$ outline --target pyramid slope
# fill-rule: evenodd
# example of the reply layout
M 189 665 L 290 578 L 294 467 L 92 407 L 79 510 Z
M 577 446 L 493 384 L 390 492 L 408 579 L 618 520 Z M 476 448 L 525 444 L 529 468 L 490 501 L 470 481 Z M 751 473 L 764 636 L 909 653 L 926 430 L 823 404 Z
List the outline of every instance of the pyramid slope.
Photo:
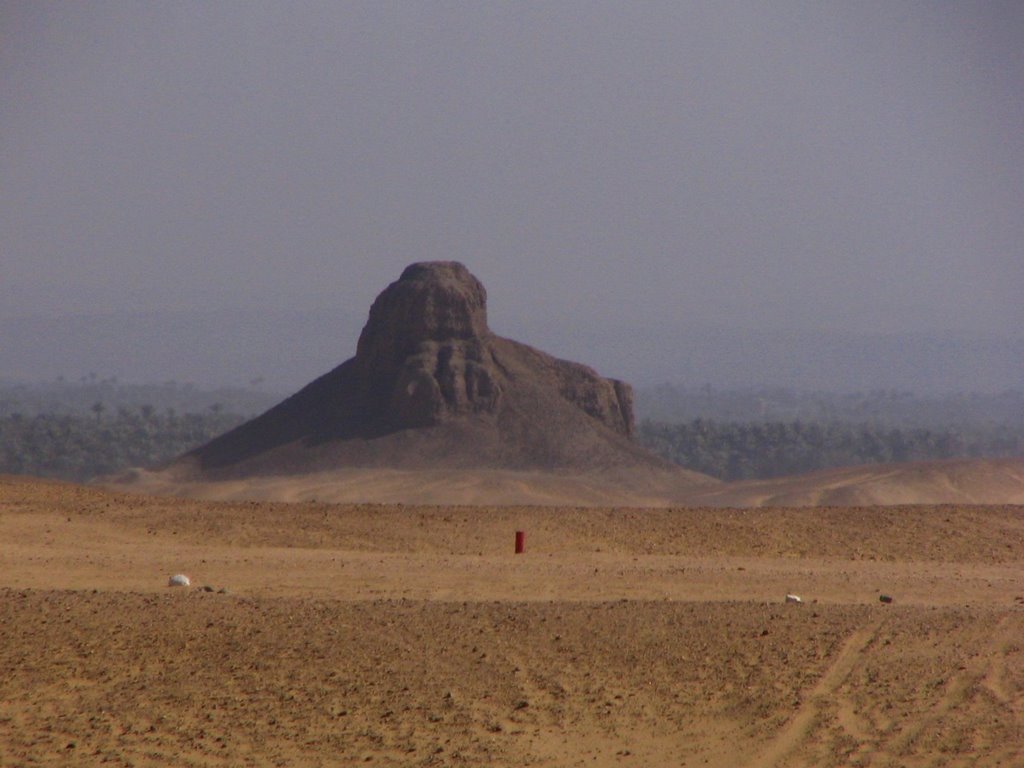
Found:
M 559 394 L 556 379 L 561 361 L 515 341 L 494 337 L 490 341 L 494 357 L 514 385 L 506 387 L 501 403 L 494 413 L 469 414 L 434 425 L 394 429 L 386 419 L 376 418 L 352 375 L 355 359 L 346 362 L 274 408 L 189 454 L 193 466 L 212 478 L 323 471 L 338 466 L 410 469 L 439 468 L 503 468 L 507 469 L 596 470 L 627 466 L 668 469 L 672 466 L 647 452 L 627 436 L 614 431 Z

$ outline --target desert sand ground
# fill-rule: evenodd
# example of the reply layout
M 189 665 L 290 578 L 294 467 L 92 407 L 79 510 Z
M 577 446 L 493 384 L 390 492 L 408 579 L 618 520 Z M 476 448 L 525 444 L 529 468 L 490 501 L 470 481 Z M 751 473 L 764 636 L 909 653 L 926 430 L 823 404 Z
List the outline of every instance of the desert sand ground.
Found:
M 138 496 L 70 485 L 3 477 L 0 481 L 0 765 L 225 766 L 247 765 L 536 766 L 1022 766 L 1024 757 L 1024 511 L 1020 506 L 926 506 L 727 509 L 423 506 L 202 501 Z M 167 577 L 183 571 L 193 579 L 191 589 L 167 588 Z M 512 553 L 515 530 L 527 531 L 525 554 Z M 800 594 L 804 604 L 784 604 L 786 593 Z

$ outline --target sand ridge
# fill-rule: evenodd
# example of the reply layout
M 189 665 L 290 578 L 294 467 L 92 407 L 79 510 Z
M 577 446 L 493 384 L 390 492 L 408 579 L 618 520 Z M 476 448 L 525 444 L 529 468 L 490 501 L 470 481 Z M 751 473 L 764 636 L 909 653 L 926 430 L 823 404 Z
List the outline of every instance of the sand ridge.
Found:
M 727 484 L 719 488 L 693 494 L 692 499 L 711 504 L 734 506 L 787 506 L 937 504 L 1024 504 L 1024 458 L 998 459 L 954 459 L 941 461 L 845 467 L 776 479 Z
M 726 483 L 680 469 L 626 467 L 599 471 L 556 471 L 492 469 L 459 467 L 410 469 L 342 467 L 328 471 L 287 474 L 275 474 L 209 481 L 173 470 L 150 472 L 140 470 L 100 481 L 109 487 L 132 492 L 212 500 L 317 501 L 342 503 L 431 504 L 672 507 L 677 506 L 755 507 L 772 506 L 863 506 L 929 504 L 1024 504 L 1024 459 L 965 459 L 934 462 L 849 467 L 769 480 Z

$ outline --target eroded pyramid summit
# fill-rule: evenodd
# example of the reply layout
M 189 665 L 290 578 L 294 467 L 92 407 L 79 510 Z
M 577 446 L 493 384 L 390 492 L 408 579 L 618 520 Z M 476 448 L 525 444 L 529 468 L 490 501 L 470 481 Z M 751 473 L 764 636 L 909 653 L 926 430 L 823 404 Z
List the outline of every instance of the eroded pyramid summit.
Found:
M 185 456 L 178 464 L 210 477 L 312 472 L 342 467 L 475 467 L 585 470 L 632 466 L 665 467 L 664 463 L 633 443 L 632 388 L 620 381 L 603 378 L 585 365 L 557 359 L 528 346 L 493 334 L 488 327 L 486 288 L 459 262 L 427 262 L 410 265 L 373 303 L 353 357 L 269 411 Z
M 371 307 L 369 317 L 358 341 L 355 370 L 363 385 L 372 408 L 398 428 L 434 425 L 451 415 L 495 412 L 501 392 L 487 346 L 491 337 L 486 318 L 486 292 L 482 284 L 459 262 L 415 263 L 404 270 L 400 278 L 381 293 Z

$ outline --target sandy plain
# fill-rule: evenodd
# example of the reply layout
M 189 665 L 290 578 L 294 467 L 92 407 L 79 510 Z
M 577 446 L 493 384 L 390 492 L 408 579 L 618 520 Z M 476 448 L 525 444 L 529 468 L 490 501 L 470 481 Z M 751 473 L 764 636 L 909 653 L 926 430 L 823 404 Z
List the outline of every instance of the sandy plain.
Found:
M 16 478 L 0 478 L 0 765 L 225 766 L 245 765 L 538 766 L 1024 766 L 1024 508 L 1014 505 L 766 508 L 756 509 L 436 506 L 212 501 L 152 497 Z M 166 578 L 181 571 L 193 578 L 192 589 L 169 589 Z M 526 553 L 512 554 L 515 530 L 526 531 Z M 800 594 L 804 604 L 784 604 L 786 593 Z

